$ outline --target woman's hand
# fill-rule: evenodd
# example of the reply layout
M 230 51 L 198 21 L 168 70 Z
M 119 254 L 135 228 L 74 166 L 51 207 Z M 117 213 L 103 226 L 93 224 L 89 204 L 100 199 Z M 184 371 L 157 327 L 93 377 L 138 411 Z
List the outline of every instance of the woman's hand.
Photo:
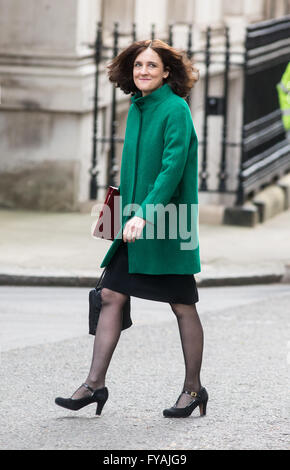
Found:
M 123 232 L 123 241 L 126 242 L 135 242 L 135 239 L 139 239 L 141 235 L 143 229 L 146 224 L 145 220 L 137 216 L 134 216 L 125 224 Z

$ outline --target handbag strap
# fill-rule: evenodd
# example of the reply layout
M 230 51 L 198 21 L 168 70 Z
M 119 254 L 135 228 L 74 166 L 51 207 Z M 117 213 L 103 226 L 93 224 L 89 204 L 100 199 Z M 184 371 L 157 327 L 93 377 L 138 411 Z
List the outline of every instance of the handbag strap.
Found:
M 100 286 L 106 270 L 106 267 L 105 267 L 97 283 L 96 288 Z

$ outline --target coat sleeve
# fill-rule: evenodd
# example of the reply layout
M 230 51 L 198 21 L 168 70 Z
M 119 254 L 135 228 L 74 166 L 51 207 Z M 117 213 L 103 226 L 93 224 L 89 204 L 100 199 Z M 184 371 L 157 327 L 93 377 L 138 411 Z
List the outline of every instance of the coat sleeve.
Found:
M 153 187 L 144 200 L 134 215 L 140 217 L 145 220 L 154 224 L 154 207 L 151 205 L 161 204 L 165 206 L 169 203 L 176 189 L 182 178 L 188 155 L 192 136 L 196 137 L 192 121 L 190 110 L 186 102 L 171 110 L 167 118 L 164 134 L 164 146 L 160 172 L 156 179 Z

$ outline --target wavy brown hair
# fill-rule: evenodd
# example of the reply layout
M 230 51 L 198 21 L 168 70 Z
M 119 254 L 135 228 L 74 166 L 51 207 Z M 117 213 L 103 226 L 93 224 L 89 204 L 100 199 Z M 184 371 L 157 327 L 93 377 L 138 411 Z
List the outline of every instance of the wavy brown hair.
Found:
M 176 49 L 170 46 L 166 43 L 158 39 L 150 40 L 137 41 L 133 43 L 116 56 L 107 66 L 109 79 L 126 94 L 136 94 L 139 90 L 136 86 L 133 79 L 133 68 L 136 57 L 142 52 L 149 47 L 159 55 L 163 63 L 164 69 L 169 71 L 168 77 L 163 83 L 168 83 L 173 91 L 173 92 L 185 99 L 189 94 L 191 89 L 199 78 L 199 74 L 193 63 L 187 56 L 185 51 Z

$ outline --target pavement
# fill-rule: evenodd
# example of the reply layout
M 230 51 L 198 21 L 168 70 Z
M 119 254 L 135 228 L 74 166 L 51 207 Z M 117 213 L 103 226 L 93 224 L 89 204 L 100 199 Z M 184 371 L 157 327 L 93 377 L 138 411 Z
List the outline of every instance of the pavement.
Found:
M 94 238 L 91 233 L 97 218 L 89 213 L 54 213 L 12 210 L 0 210 L 0 285 L 76 286 L 93 286 L 102 272 L 100 265 L 111 243 L 110 241 Z M 289 276 L 290 256 L 290 209 L 263 223 L 252 228 L 222 225 L 210 225 L 200 224 L 199 231 L 200 240 L 201 272 L 196 275 L 197 285 L 204 286 L 244 285 L 279 282 Z
M 95 404 L 75 412 L 54 405 L 55 396 L 69 397 L 85 380 L 90 364 L 94 338 L 88 335 L 88 288 L 0 286 L 0 318 L 3 341 L 0 375 L 1 385 L 0 450 L 95 450 L 103 450 L 108 457 L 115 450 L 122 450 L 124 455 L 134 455 L 133 450 L 169 450 L 174 453 L 178 450 L 289 450 L 289 402 L 288 383 L 290 359 L 289 322 L 290 286 L 280 284 L 200 288 L 197 309 L 203 325 L 205 341 L 201 379 L 209 394 L 206 418 L 200 418 L 198 409 L 188 418 L 179 420 L 164 418 L 161 411 L 174 404 L 182 388 L 184 377 L 184 364 L 177 323 L 173 313 L 166 303 L 132 298 L 132 314 L 133 326 L 122 333 L 106 376 L 109 398 L 100 417 L 95 417 Z
M 161 410 L 173 405 L 181 390 L 184 378 L 184 363 L 176 319 L 167 304 L 132 297 L 132 327 L 122 333 L 106 377 L 109 398 L 100 417 L 96 418 L 94 404 L 76 413 L 57 407 L 54 402 L 55 396 L 70 396 L 87 376 L 94 338 L 88 334 L 88 285 L 95 282 L 100 273 L 100 263 L 111 242 L 93 238 L 90 233 L 95 219 L 90 214 L 68 213 L 47 213 L 1 210 L 0 215 L 0 273 L 1 389 L 0 446 L 1 450 L 104 450 L 109 457 L 113 450 L 146 450 L 275 450 L 289 448 L 289 402 L 287 385 L 290 361 L 289 322 L 290 285 L 282 281 L 290 263 L 290 210 L 254 228 L 200 225 L 200 240 L 202 272 L 196 275 L 200 289 L 197 307 L 206 336 L 201 379 L 209 394 L 207 417 L 199 418 L 197 410 L 186 420 L 164 419 Z

